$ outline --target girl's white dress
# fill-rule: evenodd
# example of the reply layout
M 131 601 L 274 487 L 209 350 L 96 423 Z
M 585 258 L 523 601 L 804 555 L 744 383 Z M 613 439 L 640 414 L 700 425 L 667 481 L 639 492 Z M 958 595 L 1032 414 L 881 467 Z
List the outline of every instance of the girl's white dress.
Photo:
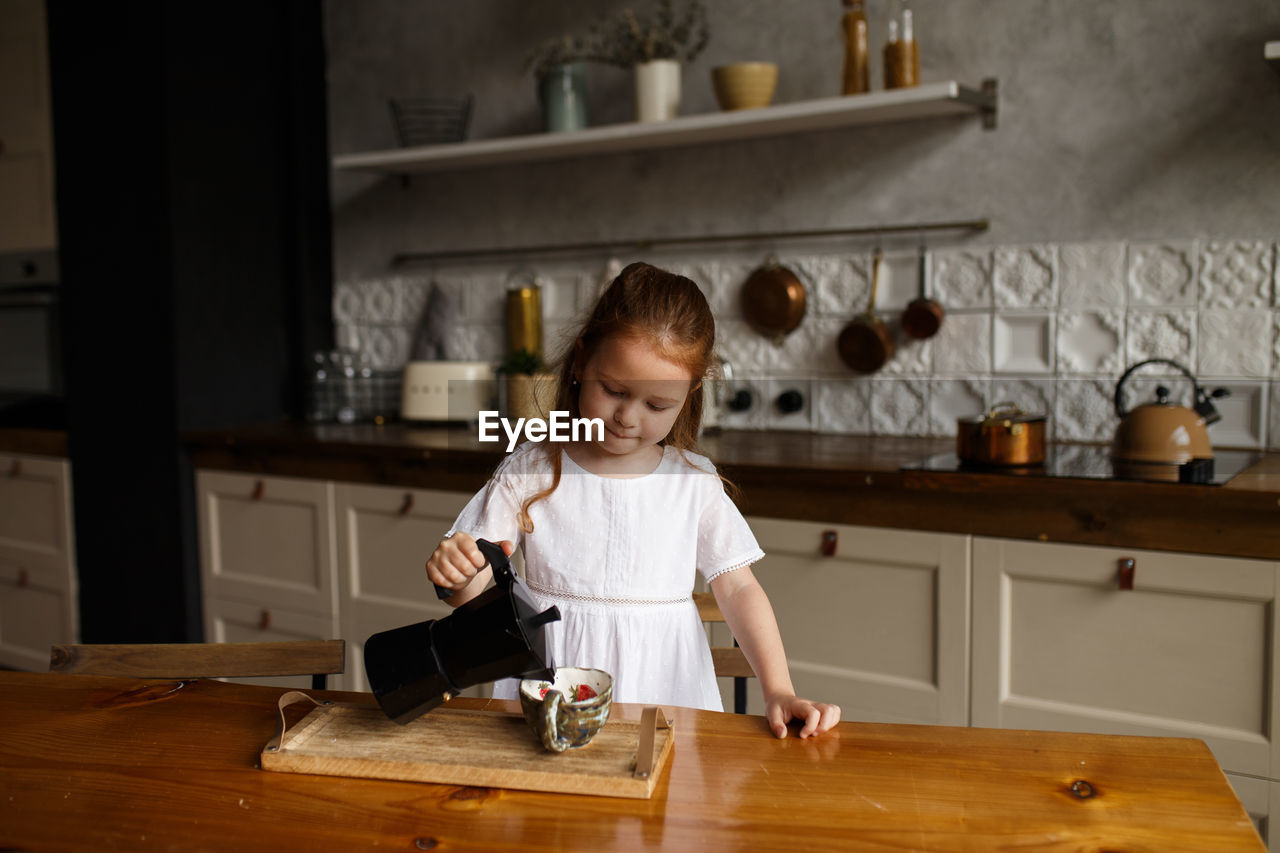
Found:
M 597 668 L 613 674 L 615 701 L 723 710 L 707 641 L 691 595 L 697 571 L 707 578 L 750 565 L 764 556 L 746 521 L 726 493 L 712 463 L 704 456 L 667 447 L 657 468 L 646 476 L 623 479 L 601 477 L 585 470 L 562 452 L 562 478 L 556 492 L 529 508 L 535 531 L 525 535 L 517 519 L 525 498 L 549 486 L 553 475 L 544 444 L 524 443 L 503 461 L 490 481 L 465 507 L 451 529 L 496 542 L 509 538 L 524 552 L 526 584 L 541 607 L 558 606 L 562 619 L 547 626 L 555 664 Z M 516 698 L 519 682 L 511 678 L 495 683 L 494 697 Z

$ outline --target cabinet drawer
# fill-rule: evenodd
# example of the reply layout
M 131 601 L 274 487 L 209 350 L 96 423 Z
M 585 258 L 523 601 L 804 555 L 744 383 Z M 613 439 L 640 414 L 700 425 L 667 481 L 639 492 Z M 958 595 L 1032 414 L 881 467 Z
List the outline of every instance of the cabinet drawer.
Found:
M 958 725 L 968 724 L 968 669 L 969 541 L 967 536 L 758 518 L 749 521 L 767 557 L 753 567 L 775 610 L 797 692 L 810 698 L 841 704 L 844 719 Z M 763 713 L 758 687 L 748 691 L 750 713 Z M 836 534 L 835 553 L 829 557 L 821 552 L 826 532 Z
M 450 614 L 451 608 L 439 601 L 425 573 L 425 561 L 472 495 L 440 491 L 339 483 L 335 485 L 336 539 L 340 565 L 341 625 L 347 644 L 349 689 L 366 691 L 370 688 L 364 674 L 363 643 L 373 633 Z M 463 692 L 469 696 L 488 696 L 489 684 Z
M 20 553 L 41 559 L 47 564 L 68 565 L 74 563 L 70 509 L 70 464 L 62 459 L 14 454 L 0 454 L 0 548 L 10 553 Z
M 49 664 L 51 644 L 78 642 L 77 632 L 75 592 L 64 583 L 49 583 L 46 575 L 30 572 L 0 560 L 0 666 L 33 671 L 47 671 Z
M 333 616 L 324 616 L 281 608 L 251 604 L 240 601 L 205 597 L 205 639 L 210 642 L 265 642 L 332 639 L 338 636 L 336 620 Z M 268 678 L 247 678 L 225 679 L 231 681 L 306 689 L 311 689 L 311 677 L 306 675 Z M 345 683 L 345 676 L 330 676 L 329 688 L 340 689 Z
M 1272 668 L 1277 652 L 1274 624 L 1278 564 L 1264 561 L 980 538 L 974 542 L 974 598 L 973 725 L 1203 738 L 1226 770 L 1272 777 L 1277 766 L 1272 735 L 1279 720 Z M 1134 560 L 1133 589 L 1120 589 L 1119 566 L 1124 559 Z
M 331 485 L 325 481 L 199 471 L 196 478 L 199 502 L 202 583 L 205 594 L 222 599 L 233 599 L 323 615 L 333 613 L 337 605 L 333 563 Z

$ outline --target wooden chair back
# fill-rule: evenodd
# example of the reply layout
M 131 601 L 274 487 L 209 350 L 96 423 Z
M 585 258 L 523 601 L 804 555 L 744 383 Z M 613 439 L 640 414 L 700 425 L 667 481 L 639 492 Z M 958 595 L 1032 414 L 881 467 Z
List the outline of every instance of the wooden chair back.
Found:
M 745 714 L 747 705 L 746 686 L 746 679 L 756 676 L 742 651 L 734 641 L 734 645 L 730 647 L 720 646 L 710 646 L 716 675 L 720 677 L 732 677 L 734 681 L 734 713 Z M 693 597 L 703 624 L 722 624 L 726 621 L 712 593 L 694 593 Z
M 345 640 L 330 640 L 232 643 L 144 644 L 56 644 L 51 647 L 50 672 L 144 678 L 181 678 L 262 677 L 312 675 L 314 689 L 325 689 L 326 675 L 343 673 L 345 666 Z

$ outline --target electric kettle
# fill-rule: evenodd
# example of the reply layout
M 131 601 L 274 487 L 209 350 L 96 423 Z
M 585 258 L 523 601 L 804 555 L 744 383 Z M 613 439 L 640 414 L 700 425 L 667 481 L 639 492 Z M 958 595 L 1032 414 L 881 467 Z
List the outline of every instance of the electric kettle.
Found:
M 364 646 L 365 671 L 372 691 L 383 711 L 397 723 L 406 724 L 472 686 L 508 677 L 554 679 L 554 667 L 543 626 L 561 618 L 556 606 L 539 612 L 522 579 L 514 572 L 500 546 L 482 539 L 476 541 L 492 568 L 495 585 L 455 609 L 449 616 L 372 634 Z M 447 598 L 452 592 L 437 586 L 438 597 Z
M 1209 482 L 1213 473 L 1213 451 L 1206 427 L 1221 418 L 1212 400 L 1230 394 L 1222 387 L 1208 393 L 1186 367 L 1169 359 L 1151 358 L 1133 365 L 1123 374 L 1116 387 L 1114 402 L 1116 415 L 1120 419 L 1111 448 L 1111 455 L 1116 476 L 1126 479 L 1155 480 L 1177 482 Z M 1191 383 L 1193 388 L 1193 408 L 1170 404 L 1170 390 L 1163 385 L 1156 388 L 1156 400 L 1126 410 L 1123 391 L 1125 383 L 1136 370 L 1154 362 L 1176 367 Z

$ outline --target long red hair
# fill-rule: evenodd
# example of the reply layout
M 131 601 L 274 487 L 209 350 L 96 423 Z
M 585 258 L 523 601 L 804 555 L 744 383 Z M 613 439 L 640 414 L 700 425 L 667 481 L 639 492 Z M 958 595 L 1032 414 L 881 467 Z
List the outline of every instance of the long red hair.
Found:
M 695 452 L 704 405 L 704 378 L 713 367 L 715 343 L 715 320 L 705 297 L 693 280 L 637 261 L 625 267 L 605 289 L 576 337 L 569 343 L 557 361 L 557 386 L 554 410 L 568 411 L 573 418 L 580 417 L 579 396 L 581 385 L 574 379 L 605 339 L 627 336 L 651 345 L 655 354 L 688 370 L 692 382 L 686 401 L 667 436 L 659 444 Z M 559 485 L 562 471 L 562 449 L 558 444 L 548 443 L 547 449 L 554 473 L 550 487 L 527 498 L 521 507 L 519 525 L 528 534 L 534 526 L 528 512 L 533 504 L 551 495 Z

